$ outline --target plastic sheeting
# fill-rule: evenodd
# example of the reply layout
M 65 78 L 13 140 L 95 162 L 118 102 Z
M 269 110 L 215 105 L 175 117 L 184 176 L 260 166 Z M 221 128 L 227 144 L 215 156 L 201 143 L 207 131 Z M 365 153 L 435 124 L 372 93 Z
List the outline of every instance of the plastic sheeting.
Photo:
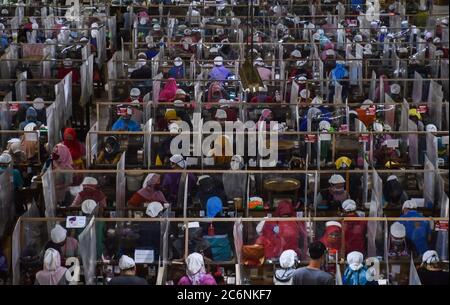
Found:
M 428 133 L 426 136 L 426 154 L 429 160 L 434 166 L 436 169 L 437 167 L 438 152 L 437 145 L 437 137 L 432 134 Z
M 15 84 L 16 101 L 26 101 L 27 99 L 27 89 L 26 85 L 27 73 L 25 72 L 23 72 L 18 74 L 16 83 Z
M 20 283 L 20 255 L 21 251 L 20 238 L 21 234 L 20 229 L 20 219 L 16 223 L 12 236 L 12 257 L 11 261 L 12 271 L 12 284 L 15 285 L 19 285 Z
M 436 245 L 436 249 L 440 258 L 440 259 L 444 261 L 449 259 L 448 234 L 448 230 L 444 231 L 439 231 L 437 237 Z M 439 205 L 440 203 L 440 217 L 444 217 L 448 218 L 449 216 L 449 198 L 447 194 L 442 192 L 442 196 Z
M 57 203 L 55 185 L 55 178 L 53 170 L 49 167 L 46 172 L 42 176 L 42 187 L 45 204 L 45 217 L 56 217 L 56 207 Z M 49 233 L 54 226 L 54 222 L 47 222 L 47 230 Z
M 0 178 L 0 185 L 1 189 L 0 196 L 0 237 L 2 237 L 13 223 L 15 216 L 15 208 L 13 196 L 13 178 L 12 173 L 10 168 L 1 171 Z
M 437 82 L 432 80 L 430 83 L 427 103 L 428 107 L 429 115 L 431 120 L 430 123 L 434 124 L 440 131 L 442 126 L 442 108 L 443 94 L 442 85 L 438 84 Z
M 72 72 L 71 72 L 65 76 L 62 82 L 63 82 L 64 90 L 64 99 L 65 103 L 64 120 L 67 121 L 71 118 L 72 114 Z
M 152 137 L 150 132 L 152 132 L 153 128 L 153 120 L 151 119 L 147 121 L 147 122 L 144 126 L 144 133 L 145 131 L 144 138 L 144 166 L 150 169 L 152 157 L 151 150 Z
M 372 175 L 372 190 L 370 207 L 369 212 L 369 217 L 382 217 L 383 212 L 382 209 L 382 200 L 383 196 L 382 187 L 382 180 L 379 176 L 375 170 L 373 170 Z M 377 241 L 381 236 L 382 228 L 377 221 L 369 221 L 368 224 L 367 239 L 368 237 L 368 256 L 373 257 L 377 256 L 379 252 L 377 248 Z
M 407 136 L 408 140 L 408 149 L 409 157 L 411 165 L 415 165 L 419 164 L 419 157 L 418 144 L 419 140 L 417 134 L 414 133 L 418 131 L 418 129 L 417 124 L 413 121 L 410 119 L 408 119 L 408 131 L 412 132 Z
M 154 103 L 157 103 L 159 100 L 159 95 L 161 87 L 161 81 L 163 78 L 163 74 L 161 73 L 154 77 L 152 89 L 152 95 L 153 99 L 152 99 Z
M 435 178 L 436 176 L 435 167 L 425 155 L 424 170 L 429 172 L 424 172 L 424 176 L 423 195 L 425 207 L 429 208 L 433 207 L 435 200 Z
M 126 185 L 125 162 L 125 156 L 126 152 L 123 152 L 121 157 L 117 165 L 116 187 L 116 216 L 119 217 L 124 217 L 125 199 Z
M 423 79 L 421 75 L 417 72 L 415 72 L 414 75 L 413 89 L 412 96 L 412 101 L 415 102 L 422 102 L 422 97 L 423 83 Z
M 103 26 L 99 28 L 99 30 L 98 35 L 96 41 L 97 39 L 97 55 L 96 62 L 98 65 L 99 69 L 101 69 L 106 59 L 106 30 L 105 26 Z
M 236 221 L 233 228 L 234 242 L 235 249 L 242 249 L 243 245 L 243 226 L 242 221 Z M 236 258 L 237 264 L 241 264 L 241 251 L 236 251 Z
M 7 102 L 12 100 L 12 92 L 9 92 L 4 98 L 5 103 L 0 104 L 0 126 L 1 130 L 10 130 L 11 128 L 12 121 L 11 117 L 9 104 Z M 6 147 L 6 144 L 10 137 L 8 134 L 2 134 L 1 137 L 1 143 L 2 147 Z
M 91 54 L 86 61 L 83 62 L 80 68 L 80 83 L 81 87 L 80 106 L 84 106 L 88 103 L 91 96 L 92 96 L 93 90 L 93 72 L 94 58 L 93 54 Z M 109 89 L 110 91 L 111 93 L 111 89 Z
M 86 137 L 86 150 L 87 156 L 86 160 L 87 168 L 90 168 L 96 158 L 97 151 L 98 147 L 98 132 L 97 134 L 99 122 L 96 122 L 91 128 L 88 132 L 87 136 Z
M 411 255 L 410 264 L 409 282 L 409 285 L 421 285 L 421 282 L 416 268 L 414 264 L 413 255 Z
M 385 96 L 384 100 L 385 104 L 384 115 L 384 119 L 385 123 L 389 125 L 391 128 L 395 128 L 395 114 L 396 110 L 395 103 L 391 97 L 387 94 L 385 92 Z
M 79 236 L 78 238 L 79 242 L 79 252 L 81 257 L 84 274 L 85 284 L 87 285 L 91 285 L 95 284 L 97 251 L 96 246 L 96 234 L 95 217 L 92 217 L 88 224 Z
M 376 87 L 377 76 L 375 71 L 372 71 L 370 86 L 369 95 L 369 99 L 373 101 L 375 99 L 375 95 Z

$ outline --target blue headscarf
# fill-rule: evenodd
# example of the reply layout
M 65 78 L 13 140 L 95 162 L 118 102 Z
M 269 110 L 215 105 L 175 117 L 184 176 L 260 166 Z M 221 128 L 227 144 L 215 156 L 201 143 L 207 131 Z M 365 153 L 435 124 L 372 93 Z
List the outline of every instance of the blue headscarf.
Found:
M 209 218 L 213 218 L 218 214 L 222 212 L 223 208 L 222 200 L 218 197 L 216 196 L 212 196 L 214 197 L 209 198 L 207 202 L 206 212 L 206 216 Z
M 336 81 L 338 81 L 348 76 L 348 71 L 349 70 L 345 69 L 345 65 L 340 63 L 337 63 L 335 67 L 332 71 L 332 79 Z

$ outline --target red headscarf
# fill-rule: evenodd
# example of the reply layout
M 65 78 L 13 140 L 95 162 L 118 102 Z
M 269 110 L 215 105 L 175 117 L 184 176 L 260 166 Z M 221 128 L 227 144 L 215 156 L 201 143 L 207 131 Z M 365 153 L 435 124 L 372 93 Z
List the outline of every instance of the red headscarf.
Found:
M 83 148 L 81 144 L 77 139 L 76 131 L 72 128 L 66 128 L 64 132 L 64 139 L 63 143 L 70 151 L 71 156 L 73 160 L 77 160 L 81 158 L 83 154 Z M 66 136 L 72 136 L 72 140 L 68 140 Z
M 331 225 L 327 227 L 326 226 L 325 232 L 321 239 L 319 240 L 329 249 L 335 249 L 339 251 L 341 247 L 341 238 L 340 238 L 333 240 L 329 240 L 329 236 L 333 233 L 337 233 L 341 234 L 341 227 L 340 227 L 336 225 Z
M 162 91 L 160 92 L 159 97 L 159 101 L 164 102 L 171 102 L 175 98 L 178 87 L 175 79 L 173 78 L 169 78 Z

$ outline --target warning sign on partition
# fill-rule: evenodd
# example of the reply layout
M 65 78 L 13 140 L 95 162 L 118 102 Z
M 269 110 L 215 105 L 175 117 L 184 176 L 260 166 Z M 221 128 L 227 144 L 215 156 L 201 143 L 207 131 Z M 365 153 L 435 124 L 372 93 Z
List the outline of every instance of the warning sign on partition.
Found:
M 448 221 L 442 220 L 441 221 L 437 221 L 435 226 L 435 230 L 438 231 L 448 231 Z

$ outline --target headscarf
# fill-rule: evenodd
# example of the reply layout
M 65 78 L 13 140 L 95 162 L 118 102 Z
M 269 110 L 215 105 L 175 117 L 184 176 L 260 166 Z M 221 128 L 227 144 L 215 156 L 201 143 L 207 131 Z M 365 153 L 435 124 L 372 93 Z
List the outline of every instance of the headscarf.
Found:
M 163 89 L 160 93 L 159 96 L 159 100 L 161 101 L 165 101 L 169 102 L 173 100 L 175 98 L 178 87 L 175 79 L 173 78 L 169 78 Z
M 297 215 L 293 206 L 290 202 L 286 200 L 283 200 L 279 202 L 277 207 L 274 213 L 274 217 L 281 217 L 285 216 L 294 217 Z
M 63 143 L 70 151 L 71 156 L 73 160 L 77 160 L 81 158 L 83 154 L 83 148 L 81 144 L 77 139 L 77 135 L 75 130 L 72 128 L 66 128 L 64 131 L 64 139 Z M 68 140 L 67 138 L 70 134 L 72 136 L 72 140 Z
M 53 160 L 53 167 L 56 169 L 73 169 L 72 165 L 73 161 L 71 156 L 70 151 L 64 144 L 60 143 L 56 145 L 56 151 L 59 156 L 58 160 Z
M 186 262 L 187 268 L 186 273 L 188 277 L 192 284 L 193 285 L 197 285 L 201 284 L 201 280 L 203 276 L 206 272 L 203 257 L 201 254 L 197 253 L 192 253 L 186 258 Z
M 339 81 L 343 79 L 348 76 L 348 71 L 345 67 L 345 65 L 341 63 L 337 63 L 334 69 L 332 70 L 331 75 L 333 80 L 335 81 Z
M 115 158 L 115 157 L 120 150 L 120 145 L 116 137 L 112 136 L 111 136 L 107 138 L 106 137 L 105 144 L 108 144 L 112 146 L 112 150 L 111 152 L 107 152 L 105 148 L 104 153 L 105 159 L 109 160 L 109 161 Z
M 231 74 L 229 70 L 230 69 L 228 69 L 222 65 L 220 66 L 214 66 L 214 68 L 210 71 L 209 75 L 210 79 L 219 81 L 223 81 L 227 79 L 227 77 Z
M 329 241 L 329 236 L 334 233 L 338 233 L 341 234 L 341 227 L 339 223 L 334 221 L 332 222 L 327 222 L 325 232 L 321 239 L 320 240 L 327 248 L 331 249 L 335 249 L 339 251 L 341 247 L 341 238 L 339 238 L 335 240 Z
M 214 82 L 209 86 L 208 93 L 208 102 L 211 103 L 215 103 L 219 102 L 220 99 L 223 99 L 223 92 L 222 94 L 223 89 L 222 85 L 218 82 Z
M 212 218 L 216 217 L 216 215 L 222 212 L 223 208 L 223 204 L 221 199 L 217 196 L 213 196 L 208 199 L 206 206 L 206 215 L 208 218 Z
M 363 264 L 364 258 L 362 253 L 357 251 L 352 251 L 354 252 L 350 252 L 347 256 L 347 263 L 349 264 L 349 268 L 354 271 L 357 271 L 363 267 Z
M 29 122 L 35 122 L 37 118 L 37 111 L 32 107 L 28 107 L 27 111 L 26 112 L 26 121 Z M 30 120 L 31 119 L 33 120 Z
M 166 201 L 163 194 L 159 191 L 155 189 L 155 186 L 160 176 L 159 174 L 150 173 L 146 178 L 144 181 L 142 188 L 138 191 L 138 194 L 144 198 L 149 201 L 157 201 L 161 200 L 161 202 L 166 202 Z
M 36 278 L 40 285 L 57 285 L 58 283 L 65 274 L 68 268 L 61 267 L 61 258 L 59 252 L 52 248 L 50 248 L 45 251 L 43 266 L 43 269 L 36 274 Z
M 268 109 L 263 109 L 260 117 L 257 123 L 256 129 L 259 130 L 261 124 L 265 124 L 263 126 L 267 129 L 271 127 L 265 123 L 266 119 L 268 119 L 271 114 L 273 114 L 272 110 Z

